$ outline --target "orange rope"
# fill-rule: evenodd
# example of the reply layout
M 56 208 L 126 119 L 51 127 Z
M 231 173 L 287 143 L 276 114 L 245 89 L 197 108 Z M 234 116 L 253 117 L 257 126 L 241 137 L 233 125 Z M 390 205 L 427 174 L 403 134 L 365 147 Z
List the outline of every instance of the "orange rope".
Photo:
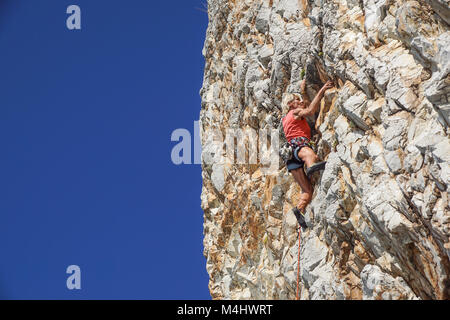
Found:
M 299 241 L 298 250 L 298 257 L 297 274 L 297 287 L 296 296 L 296 300 L 299 300 L 299 288 L 300 270 L 300 254 L 301 236 L 301 226 L 299 226 L 299 232 L 298 237 Z

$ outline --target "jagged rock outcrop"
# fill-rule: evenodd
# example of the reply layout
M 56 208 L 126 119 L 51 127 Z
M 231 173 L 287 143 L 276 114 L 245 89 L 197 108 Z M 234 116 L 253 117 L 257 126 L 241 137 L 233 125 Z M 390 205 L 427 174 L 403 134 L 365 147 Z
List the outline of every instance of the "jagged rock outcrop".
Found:
M 315 118 L 314 138 L 319 156 L 328 161 L 325 170 L 313 176 L 314 196 L 305 216 L 311 228 L 301 234 L 301 299 L 448 299 L 450 295 L 450 213 L 449 206 L 450 162 L 449 118 L 450 114 L 450 12 L 448 0 L 208 0 L 209 23 L 203 52 L 206 62 L 202 95 L 201 125 L 203 184 L 201 199 L 204 212 L 204 252 L 210 277 L 209 288 L 213 299 L 291 299 L 295 298 L 298 243 L 297 222 L 290 209 L 297 203 L 300 190 L 281 162 L 278 171 L 266 171 L 259 160 L 257 164 L 220 161 L 216 158 L 225 152 L 225 146 L 214 142 L 214 132 L 225 136 L 228 129 L 257 130 L 280 127 L 281 105 L 284 94 L 299 91 L 299 83 L 305 75 L 309 84 L 308 91 L 310 98 L 327 79 L 333 80 L 337 87 L 328 91 L 321 104 L 321 111 Z M 248 141 L 239 136 L 236 143 Z M 248 149 L 242 153 L 250 157 Z

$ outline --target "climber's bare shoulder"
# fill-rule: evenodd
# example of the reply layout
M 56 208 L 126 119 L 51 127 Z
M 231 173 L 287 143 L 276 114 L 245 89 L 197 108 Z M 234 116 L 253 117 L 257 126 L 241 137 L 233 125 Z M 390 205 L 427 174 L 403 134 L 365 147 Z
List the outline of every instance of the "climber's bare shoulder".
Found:
M 294 119 L 299 120 L 300 120 L 306 117 L 311 115 L 311 110 L 308 109 L 310 108 L 296 108 L 295 110 L 294 108 L 293 115 Z

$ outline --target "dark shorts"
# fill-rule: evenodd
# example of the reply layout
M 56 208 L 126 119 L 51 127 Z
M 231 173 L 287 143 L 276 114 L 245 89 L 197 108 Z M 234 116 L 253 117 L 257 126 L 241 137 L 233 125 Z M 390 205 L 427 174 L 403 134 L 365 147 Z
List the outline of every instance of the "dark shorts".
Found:
M 288 142 L 290 143 L 293 151 L 293 158 L 287 161 L 286 164 L 287 170 L 290 171 L 295 170 L 299 168 L 303 168 L 304 166 L 304 161 L 300 158 L 298 157 L 298 153 L 302 147 L 309 147 L 313 150 L 313 143 L 308 139 L 304 137 L 300 137 L 298 138 L 292 139 L 292 140 Z

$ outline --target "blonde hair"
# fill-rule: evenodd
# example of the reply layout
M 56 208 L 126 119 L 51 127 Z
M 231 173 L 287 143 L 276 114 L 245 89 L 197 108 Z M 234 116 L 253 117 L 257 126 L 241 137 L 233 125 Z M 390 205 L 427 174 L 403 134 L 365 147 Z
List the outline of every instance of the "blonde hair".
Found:
M 300 99 L 298 100 L 303 101 L 303 99 L 301 95 L 296 93 L 284 93 L 282 101 L 282 113 L 285 114 L 289 111 L 289 107 L 288 105 L 291 101 L 295 99 Z

